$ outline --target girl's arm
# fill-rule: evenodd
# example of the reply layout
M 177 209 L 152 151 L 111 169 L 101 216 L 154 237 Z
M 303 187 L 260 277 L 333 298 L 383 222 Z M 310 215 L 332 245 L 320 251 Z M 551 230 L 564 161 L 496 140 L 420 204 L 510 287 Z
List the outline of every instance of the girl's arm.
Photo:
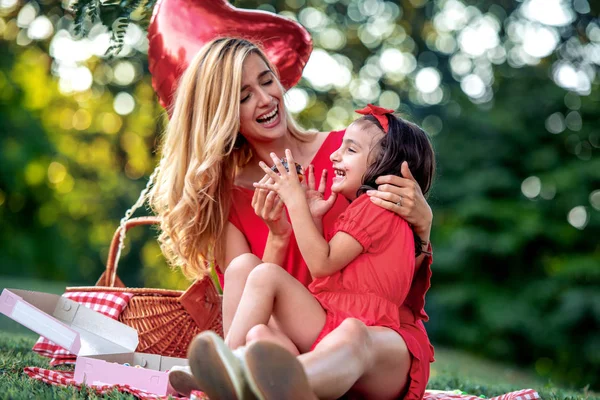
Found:
M 330 242 L 327 242 L 319 231 L 313 220 L 305 198 L 300 196 L 290 197 L 289 203 L 286 203 L 292 224 L 293 230 L 300 250 L 313 278 L 328 276 L 342 269 L 363 251 L 362 245 L 356 239 L 344 232 L 339 232 L 332 238 Z
M 275 173 L 265 164 L 261 161 L 260 166 L 271 178 L 274 183 L 254 183 L 255 188 L 263 188 L 276 192 L 286 205 L 288 210 L 298 245 L 304 259 L 313 277 L 320 277 L 329 275 L 343 268 L 362 251 L 362 246 L 352 236 L 342 233 L 336 234 L 330 243 L 325 240 L 315 223 L 305 195 L 305 191 L 298 178 L 295 168 L 285 169 L 278 157 L 272 153 L 271 155 L 279 173 Z M 294 160 L 290 151 L 286 150 L 288 165 L 294 165 Z

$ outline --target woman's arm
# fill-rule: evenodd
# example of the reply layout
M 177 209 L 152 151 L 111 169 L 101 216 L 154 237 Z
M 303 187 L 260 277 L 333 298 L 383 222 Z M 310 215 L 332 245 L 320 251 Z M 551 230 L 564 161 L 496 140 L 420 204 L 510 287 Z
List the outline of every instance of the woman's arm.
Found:
M 404 218 L 413 228 L 416 234 L 424 241 L 423 250 L 427 251 L 427 247 L 429 242 L 433 216 L 431 209 L 424 196 L 418 184 L 411 173 L 407 162 L 402 162 L 401 171 L 403 178 L 395 175 L 388 175 L 377 178 L 378 190 L 373 190 L 367 192 L 374 204 L 391 211 Z M 421 255 L 417 260 L 419 265 L 422 259 Z
M 236 257 L 245 253 L 251 253 L 250 247 L 245 237 L 237 227 L 232 222 L 228 222 L 225 228 L 223 254 L 217 256 L 217 265 L 223 274 L 231 262 Z
M 252 206 L 255 212 L 265 223 L 269 229 L 267 240 L 263 254 L 262 261 L 282 265 L 284 261 L 287 249 L 292 232 L 292 228 L 287 219 L 283 201 L 277 196 L 275 192 L 270 192 L 264 189 L 256 188 L 252 200 Z M 265 175 L 260 182 L 263 183 L 271 183 L 269 176 Z

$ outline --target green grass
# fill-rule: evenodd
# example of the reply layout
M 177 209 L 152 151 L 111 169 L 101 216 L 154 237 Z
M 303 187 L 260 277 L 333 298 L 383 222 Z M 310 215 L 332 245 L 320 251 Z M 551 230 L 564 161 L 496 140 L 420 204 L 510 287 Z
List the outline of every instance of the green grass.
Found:
M 466 355 L 459 352 L 439 349 L 436 356 L 437 360 L 433 365 L 432 374 L 428 387 L 429 389 L 448 390 L 458 389 L 471 394 L 491 397 L 515 390 L 526 388 L 533 388 L 546 400 L 600 399 L 596 394 L 591 393 L 571 391 L 543 383 L 528 373 Z M 32 352 L 31 348 L 36 340 L 35 336 L 0 331 L 0 399 L 95 399 L 100 398 L 87 388 L 80 391 L 72 387 L 62 388 L 51 386 L 28 378 L 23 372 L 23 367 L 34 366 L 48 368 L 48 360 Z M 134 399 L 134 397 L 114 391 L 103 398 L 116 399 Z
M 578 391 L 566 389 L 546 381 L 530 371 L 520 369 L 500 363 L 481 359 L 462 352 L 438 347 L 436 349 L 436 361 L 432 366 L 431 377 L 427 388 L 441 390 L 453 390 L 458 389 L 473 395 L 491 397 L 512 391 L 527 388 L 534 388 L 544 400 L 600 399 L 600 395 L 582 389 Z M 28 378 L 23 372 L 23 367 L 34 366 L 49 368 L 47 360 L 30 351 L 38 336 L 5 316 L 0 314 L 0 399 L 98 399 L 95 393 L 86 388 L 80 390 L 73 388 L 58 388 Z M 41 291 L 58 294 L 63 293 L 67 284 L 19 278 L 0 277 L 0 291 L 5 287 Z M 134 399 L 134 397 L 114 391 L 102 398 L 117 399 Z

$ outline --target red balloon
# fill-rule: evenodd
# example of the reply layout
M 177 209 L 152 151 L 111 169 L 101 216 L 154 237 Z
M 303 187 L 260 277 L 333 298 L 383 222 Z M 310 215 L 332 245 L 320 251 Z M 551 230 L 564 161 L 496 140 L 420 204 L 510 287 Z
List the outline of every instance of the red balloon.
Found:
M 265 11 L 245 10 L 235 8 L 225 0 L 159 0 L 154 10 L 148 30 L 149 48 L 148 55 L 150 72 L 152 76 L 152 84 L 159 97 L 161 104 L 165 107 L 169 106 L 179 78 L 198 51 L 204 44 L 218 37 L 239 37 L 260 44 L 269 59 L 277 68 L 284 87 L 289 88 L 293 86 L 300 80 L 303 70 L 312 50 L 312 40 L 305 28 L 295 21 Z

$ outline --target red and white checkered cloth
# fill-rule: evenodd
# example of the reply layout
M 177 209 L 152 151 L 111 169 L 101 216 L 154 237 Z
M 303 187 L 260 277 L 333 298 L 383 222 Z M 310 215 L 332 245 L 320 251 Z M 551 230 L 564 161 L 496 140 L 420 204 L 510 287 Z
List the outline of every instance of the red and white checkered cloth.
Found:
M 93 310 L 111 318 L 116 320 L 128 304 L 129 300 L 133 297 L 133 293 L 113 292 L 66 292 L 63 296 L 72 300 L 76 301 Z M 51 358 L 50 365 L 75 364 L 76 356 L 45 338 L 41 336 L 34 346 L 32 350 L 43 356 Z
M 66 386 L 72 385 L 80 387 L 74 380 L 72 371 L 57 371 L 33 367 L 26 367 L 24 370 L 25 374 L 34 379 L 39 380 L 51 385 L 67 387 Z M 121 392 L 131 394 L 142 400 L 166 400 L 170 396 L 160 396 L 126 385 L 100 385 L 93 387 L 99 395 L 108 393 L 115 389 Z M 471 395 L 461 394 L 456 391 L 432 391 L 425 391 L 424 400 L 481 400 L 480 397 Z M 532 389 L 526 389 L 508 393 L 487 399 L 488 400 L 535 400 L 540 399 L 539 393 Z M 207 399 L 203 392 L 193 391 L 190 400 L 203 400 Z M 183 400 L 188 399 L 185 397 L 179 397 L 171 395 L 171 398 Z
M 73 385 L 78 388 L 82 387 L 73 379 L 74 371 L 64 371 L 50 370 L 37 367 L 26 367 L 23 372 L 33 379 L 35 379 L 51 385 L 64 387 Z M 173 395 L 169 396 L 162 396 L 146 392 L 146 391 L 138 389 L 129 385 L 93 385 L 92 388 L 96 391 L 98 395 L 104 395 L 116 389 L 120 392 L 133 395 L 143 400 L 166 400 L 170 398 L 183 400 L 187 397 L 178 397 Z
M 460 391 L 438 391 L 432 390 L 430 391 L 426 391 L 424 395 L 424 400 L 481 400 L 481 397 L 461 393 Z M 487 399 L 488 400 L 531 400 L 542 399 L 534 389 L 524 389 L 517 391 L 511 392 L 498 396 Z

